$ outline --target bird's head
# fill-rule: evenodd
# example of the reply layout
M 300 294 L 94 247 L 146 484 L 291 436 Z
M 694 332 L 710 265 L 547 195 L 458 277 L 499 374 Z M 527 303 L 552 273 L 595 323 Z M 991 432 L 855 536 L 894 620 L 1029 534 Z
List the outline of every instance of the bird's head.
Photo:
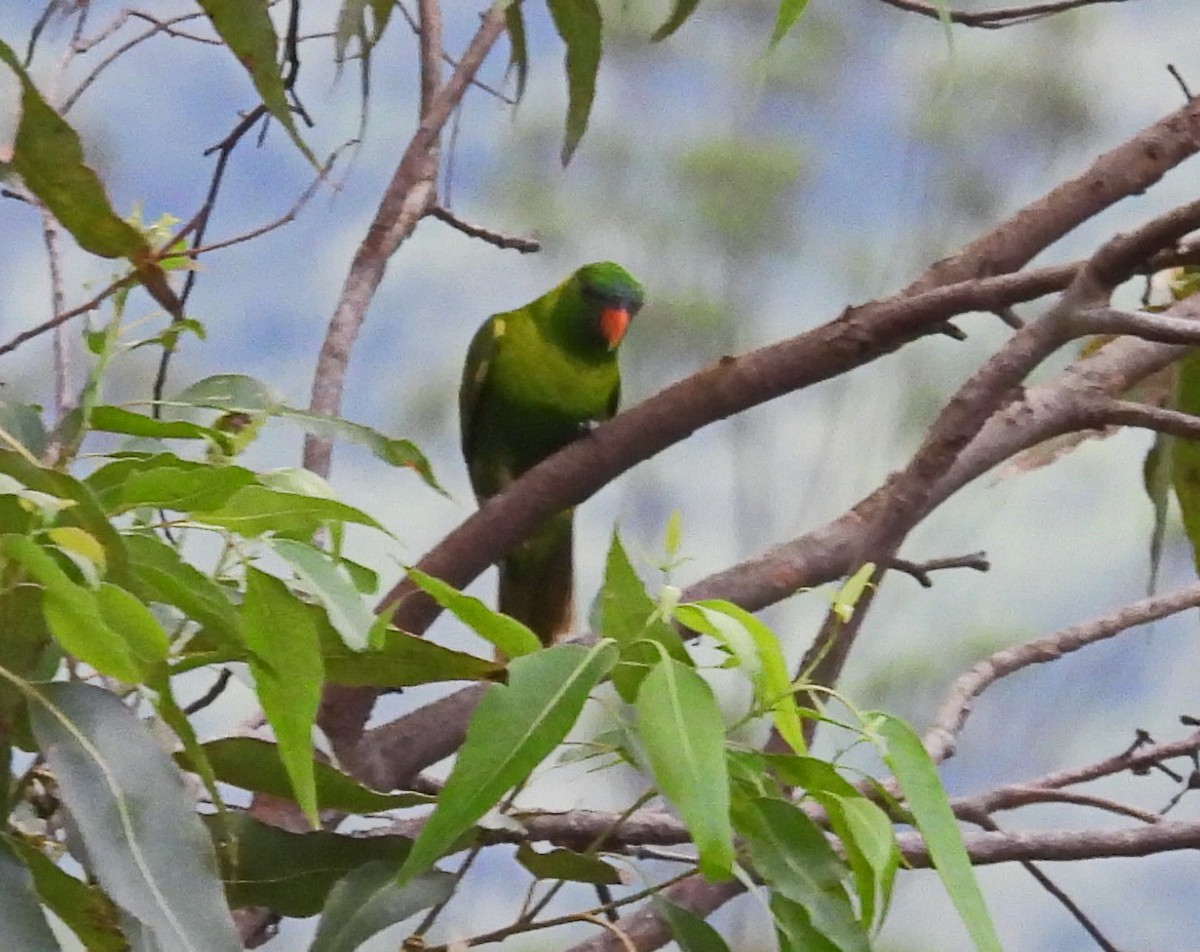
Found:
M 631 321 L 643 304 L 643 288 L 622 266 L 609 262 L 598 262 L 583 266 L 575 274 L 579 290 L 595 316 L 597 329 L 609 351 L 615 350 L 622 340 Z

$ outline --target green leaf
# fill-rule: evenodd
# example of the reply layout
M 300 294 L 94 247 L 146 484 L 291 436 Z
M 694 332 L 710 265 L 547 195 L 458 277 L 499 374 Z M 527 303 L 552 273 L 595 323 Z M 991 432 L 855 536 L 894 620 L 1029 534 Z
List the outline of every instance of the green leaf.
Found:
M 677 607 L 675 613 L 680 622 L 694 630 L 711 635 L 727 646 L 739 660 L 754 684 L 756 700 L 761 707 L 771 713 L 777 733 L 797 752 L 802 754 L 806 749 L 800 716 L 786 662 L 776 637 L 758 618 L 731 602 L 720 600 L 711 600 Z
M 536 766 L 561 742 L 577 719 L 593 687 L 615 664 L 617 653 L 611 643 L 602 642 L 589 649 L 578 645 L 564 644 L 513 660 L 509 666 L 509 684 L 490 686 L 472 716 L 463 745 L 439 798 L 438 805 L 421 831 L 398 876 L 401 886 L 428 868 L 511 789 L 525 780 Z
M 174 396 L 164 409 L 174 410 L 177 415 L 180 407 L 201 407 L 219 410 L 223 412 L 235 412 L 275 414 L 284 404 L 280 394 L 268 385 L 250 376 L 237 374 L 220 374 L 204 378 L 190 385 Z
M 675 0 L 672 10 L 667 20 L 651 36 L 652 42 L 659 42 L 670 36 L 688 20 L 699 4 L 699 0 Z
M 286 539 L 269 538 L 265 540 L 268 547 L 286 561 L 296 575 L 299 587 L 312 596 L 324 607 L 330 622 L 345 644 L 354 651 L 368 648 L 370 632 L 377 619 L 338 559 L 309 543 Z
M 194 796 L 154 735 L 118 698 L 103 689 L 79 683 L 56 683 L 39 686 L 31 711 L 33 730 L 55 778 L 91 862 L 86 864 L 110 897 L 151 931 L 161 947 L 183 952 L 238 952 L 241 947 L 220 887 L 211 843 L 195 810 Z
M 117 911 L 112 902 L 99 888 L 81 881 L 65 872 L 39 850 L 23 840 L 11 839 L 7 842 L 26 864 L 32 874 L 37 892 L 42 902 L 75 933 L 89 952 L 128 952 L 129 946 L 120 931 Z
M 664 920 L 680 948 L 681 952 L 728 952 L 728 947 L 719 933 L 703 919 L 683 907 L 656 897 L 653 904 L 655 910 Z
M 284 127 L 297 146 L 312 165 L 317 166 L 317 161 L 301 138 L 288 106 L 284 84 L 277 61 L 278 41 L 270 18 L 267 0 L 198 0 L 199 4 L 208 16 L 218 34 L 249 74 L 254 85 L 267 109 Z
M 0 438 L 5 443 L 12 441 L 23 447 L 34 457 L 40 457 L 44 453 L 47 443 L 47 436 L 41 415 L 41 407 L 4 400 L 0 400 Z
M 564 166 L 568 164 L 587 128 L 595 90 L 596 79 L 602 53 L 602 16 L 595 0 L 546 0 L 556 29 L 566 46 L 565 67 L 568 86 L 568 105 L 564 140 L 560 160 Z
M 862 796 L 843 797 L 827 793 L 820 799 L 830 818 L 830 825 L 843 844 L 855 879 L 860 905 L 860 921 L 868 928 L 881 919 L 889 903 L 892 884 L 901 861 L 901 855 L 896 841 L 891 819 L 879 806 Z
M 658 790 L 675 806 L 697 845 L 700 871 L 710 880 L 729 878 L 734 858 L 733 835 L 729 812 L 730 804 L 729 779 L 724 750 L 725 730 L 717 702 L 708 684 L 693 668 L 666 657 L 644 678 L 636 698 L 638 731 Z
M 647 671 L 660 659 L 658 644 L 674 659 L 686 664 L 692 663 L 683 643 L 675 629 L 657 616 L 657 606 L 647 593 L 633 567 L 615 531 L 607 555 L 603 586 L 593 606 L 591 620 L 592 627 L 603 636 L 614 640 L 621 649 L 621 663 L 614 673 L 613 683 L 623 700 L 631 704 Z
M 165 665 L 170 649 L 168 636 L 152 613 L 136 596 L 124 589 L 106 582 L 101 584 L 95 595 L 102 619 L 111 628 L 121 634 L 138 665 L 143 680 L 149 681 L 157 674 L 165 674 Z
M 101 180 L 85 163 L 79 136 L 42 98 L 10 47 L 0 41 L 0 57 L 16 74 L 22 86 L 21 116 L 15 139 L 12 162 L 27 186 L 46 206 L 84 250 L 105 258 L 140 258 L 151 251 L 142 234 L 116 214 L 110 204 Z
M 870 945 L 866 931 L 858 922 L 842 882 L 848 871 L 826 839 L 824 833 L 796 806 L 783 800 L 770 798 L 740 799 L 733 810 L 737 828 L 745 843 L 756 872 L 769 883 L 772 891 L 802 907 L 815 931 L 841 952 L 869 952 Z
M 0 592 L 0 648 L 0 666 L 20 678 L 27 680 L 49 679 L 53 675 L 60 653 L 44 620 L 43 593 L 38 587 L 25 585 L 5 586 Z M 23 694 L 8 682 L 0 679 L 0 723 L 10 723 L 16 711 L 23 702 Z M 6 572 L 2 577 L 7 581 L 9 576 Z
M 0 836 L 0 948 L 19 950 L 23 952 L 62 952 L 43 912 L 30 870 Z
M 106 512 L 113 515 L 146 506 L 182 512 L 217 510 L 240 489 L 257 483 L 253 471 L 232 465 L 216 465 L 185 460 L 168 453 L 153 456 L 119 459 L 98 469 L 87 478 L 86 484 L 98 497 Z
M 219 431 L 182 420 L 159 420 L 118 407 L 105 405 L 93 408 L 89 417 L 90 429 L 106 432 L 121 433 L 136 436 L 157 439 L 201 439 L 214 443 L 227 452 L 232 448 L 228 435 Z
M 0 539 L 0 551 L 23 567 L 30 577 L 44 586 L 43 608 L 47 625 L 54 637 L 65 650 L 102 673 L 129 683 L 142 681 L 143 669 L 124 635 L 110 627 L 93 592 L 74 583 L 47 552 L 28 537 L 7 535 Z
M 233 848 L 221 851 L 222 873 L 228 903 L 233 907 L 265 906 L 285 916 L 308 917 L 320 912 L 336 882 L 347 873 L 365 864 L 380 861 L 386 862 L 394 873 L 408 852 L 411 840 L 396 836 L 353 836 L 320 830 L 306 833 L 290 832 L 258 821 L 246 814 L 234 814 L 231 818 Z M 223 829 L 214 815 L 203 818 L 214 838 L 221 835 Z
M 57 498 L 65 503 L 52 521 L 58 526 L 76 526 L 86 531 L 104 547 L 108 579 L 123 584 L 127 576 L 127 556 L 121 537 L 113 527 L 89 487 L 67 475 L 38 465 L 17 453 L 0 450 L 0 472 L 32 490 Z
M 359 652 L 346 648 L 339 638 L 334 645 L 327 639 L 323 646 L 327 678 L 330 682 L 347 686 L 404 687 L 437 682 L 494 680 L 504 673 L 504 665 L 451 649 L 395 629 L 385 631 L 383 646 L 378 649 Z
M 506 27 L 510 44 L 510 55 L 508 71 L 516 73 L 516 82 L 515 103 L 521 103 L 528 79 L 528 51 L 525 27 L 521 4 L 512 2 L 505 10 Z
M 219 781 L 247 790 L 289 799 L 292 794 L 291 782 L 276 744 L 250 737 L 231 737 L 205 743 L 201 747 Z M 429 803 L 432 799 L 424 794 L 408 793 L 382 793 L 364 786 L 329 764 L 314 760 L 313 765 L 317 801 L 320 808 L 360 814 L 411 807 Z M 174 759 L 185 769 L 194 770 L 193 759 L 183 752 L 177 752 Z
M 432 488 L 445 495 L 445 491 L 436 480 L 427 458 L 412 441 L 388 436 L 364 425 L 287 406 L 281 395 L 264 383 L 248 376 L 233 374 L 223 374 L 202 379 L 176 395 L 168 405 L 177 415 L 189 412 L 187 408 L 196 407 L 274 417 L 296 423 L 306 432 L 314 435 L 366 446 L 380 459 L 390 465 L 412 469 Z
M 536 878 L 544 880 L 561 880 L 606 885 L 616 885 L 621 883 L 621 875 L 615 867 L 595 856 L 564 848 L 556 848 L 544 853 L 538 853 L 526 841 L 519 846 L 516 856 L 517 861 Z
M 770 898 L 769 907 L 777 929 L 780 952 L 837 952 L 837 947 L 824 936 L 814 925 L 807 909 L 802 905 L 793 901 L 775 892 Z
M 860 902 L 860 921 L 869 928 L 887 906 L 893 879 L 901 861 L 891 819 L 881 808 L 866 798 L 829 763 L 812 757 L 766 755 L 761 769 L 767 769 L 785 783 L 802 789 L 826 810 L 832 830 L 842 842 L 855 882 Z
M 444 902 L 452 895 L 456 880 L 452 875 L 435 871 L 418 876 L 402 887 L 396 884 L 395 864 L 381 861 L 364 865 L 351 872 L 332 889 L 312 943 L 308 952 L 353 952 L 374 935 L 422 910 Z
M 441 580 L 413 568 L 408 571 L 409 578 L 440 605 L 510 658 L 515 658 L 535 652 L 541 648 L 541 643 L 535 634 L 521 622 L 492 610 L 476 598 L 463 594 Z
M 924 839 L 934 866 L 977 948 L 983 952 L 1000 952 L 1001 947 L 977 881 L 957 823 L 933 763 L 916 733 L 904 722 L 880 711 L 865 716 L 865 725 L 900 786 L 918 829 Z
M 320 700 L 324 671 L 317 631 L 306 608 L 281 581 L 254 568 L 248 568 L 242 612 L 245 640 L 252 652 L 250 661 L 259 700 L 277 741 L 279 754 L 290 778 L 295 800 L 315 828 L 319 825 L 313 763 L 312 733 Z
M 220 507 L 204 511 L 193 510 L 192 516 L 199 522 L 229 529 L 247 538 L 254 538 L 269 532 L 297 538 L 308 538 L 329 522 L 348 522 L 362 524 L 385 531 L 373 518 L 355 508 L 335 500 L 274 490 L 259 484 L 241 487 Z
M 789 33 L 806 9 L 809 0 L 781 0 L 768 48 L 769 51 L 774 49 L 783 38 Z
M 240 648 L 244 646 L 239 615 L 221 586 L 186 562 L 174 548 L 149 535 L 133 534 L 125 537 L 137 593 L 146 601 L 154 601 L 173 606 L 220 637 L 221 642 L 225 647 Z
M 325 416 L 289 407 L 282 407 L 276 412 L 280 418 L 298 423 L 304 431 L 310 434 L 365 446 L 378 458 L 392 466 L 411 469 L 418 474 L 428 486 L 443 495 L 448 495 L 436 479 L 428 459 L 411 440 L 390 437 L 364 425 L 338 418 Z

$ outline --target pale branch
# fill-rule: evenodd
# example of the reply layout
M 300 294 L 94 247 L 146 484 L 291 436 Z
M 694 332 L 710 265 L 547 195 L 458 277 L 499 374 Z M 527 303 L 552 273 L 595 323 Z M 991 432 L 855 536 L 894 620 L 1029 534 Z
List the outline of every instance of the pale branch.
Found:
M 937 20 L 948 19 L 952 22 L 966 26 L 984 29 L 1000 29 L 1024 24 L 1079 8 L 1111 3 L 1123 3 L 1129 0 L 1058 0 L 1030 5 L 968 12 L 947 9 L 940 4 L 925 3 L 920 0 L 879 0 L 884 4 L 899 10 Z
M 1097 428 L 1116 425 L 1137 427 L 1185 439 L 1200 440 L 1200 418 L 1193 414 L 1150 405 L 1121 400 L 1104 399 L 1096 401 L 1096 405 L 1092 410 L 1098 421 Z
M 1125 857 L 1142 857 L 1161 853 L 1200 848 L 1200 821 L 1164 821 L 1129 828 L 1032 831 L 1011 831 L 1002 833 L 964 832 L 963 841 L 973 865 L 985 865 L 1024 860 L 1049 861 L 1076 861 L 1090 859 Z M 897 837 L 905 860 L 917 868 L 928 868 L 931 862 L 928 851 L 921 837 L 914 833 L 900 833 Z
M 437 153 L 436 143 L 445 124 L 462 99 L 467 87 L 505 27 L 505 10 L 502 4 L 493 4 L 483 16 L 480 25 L 449 80 L 432 96 L 382 198 L 376 214 L 353 259 L 323 343 L 314 375 L 310 411 L 334 417 L 339 413 L 349 359 L 369 305 L 384 274 L 389 257 L 410 234 L 436 200 Z M 331 445 L 327 439 L 310 436 L 305 439 L 304 466 L 319 475 L 328 475 L 331 462 Z
M 959 818 L 975 822 L 982 815 L 986 815 L 990 809 L 1009 810 L 1035 804 L 1062 803 L 1088 807 L 1150 823 L 1160 822 L 1159 814 L 1103 797 L 1079 791 L 1040 786 L 1035 781 L 1007 785 L 984 795 L 979 799 L 969 797 L 952 800 L 950 804 Z
M 1100 335 L 1133 336 L 1152 342 L 1193 346 L 1200 344 L 1200 324 L 1192 320 L 1175 318 L 1165 313 L 1155 313 L 1140 311 L 1129 311 L 1108 307 L 1080 311 L 1076 316 L 1076 323 L 1081 335 Z
M 1066 628 L 1049 636 L 1000 650 L 979 662 L 956 680 L 942 703 L 924 740 L 927 751 L 934 760 L 940 761 L 953 756 L 959 736 L 970 714 L 975 699 L 1000 679 L 1036 664 L 1046 663 L 1137 627 L 1200 606 L 1200 582 L 1171 593 L 1146 598 L 1095 619 Z

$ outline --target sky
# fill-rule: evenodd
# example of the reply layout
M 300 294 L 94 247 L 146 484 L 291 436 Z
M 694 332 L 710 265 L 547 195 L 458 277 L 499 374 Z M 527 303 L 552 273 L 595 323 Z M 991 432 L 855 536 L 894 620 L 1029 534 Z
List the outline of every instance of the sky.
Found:
M 516 111 L 478 89 L 469 95 L 448 160 L 453 208 L 465 218 L 505 232 L 540 235 L 547 250 L 531 257 L 495 249 L 427 220 L 393 258 L 352 360 L 345 416 L 422 444 L 451 497 L 445 500 L 351 445 L 338 447 L 331 481 L 340 497 L 380 518 L 392 535 L 353 533 L 352 554 L 393 580 L 473 508 L 458 450 L 454 397 L 466 342 L 487 314 L 521 305 L 588 260 L 616 258 L 644 280 L 649 298 L 623 352 L 627 406 L 725 354 L 798 333 L 910 280 L 921 268 L 1181 103 L 1169 62 L 1200 88 L 1195 0 L 1132 0 L 1000 32 L 943 29 L 870 1 L 813 3 L 793 35 L 764 60 L 770 5 L 708 1 L 676 36 L 656 47 L 645 41 L 666 6 L 606 4 L 612 22 L 590 131 L 569 169 L 557 163 L 565 98 L 558 43 L 540 6 L 529 13 L 532 65 L 528 95 Z M 923 724 L 955 673 L 992 649 L 1097 615 L 1142 594 L 1152 513 L 1140 487 L 1144 435 L 1125 434 L 1083 448 L 1056 467 L 1009 480 L 984 479 L 952 500 L 914 535 L 904 553 L 916 559 L 987 548 L 994 570 L 943 577 L 928 593 L 902 577 L 887 583 L 842 687 L 863 706 L 883 706 Z M 668 513 L 681 510 L 687 559 L 673 580 L 683 585 L 824 522 L 854 503 L 907 457 L 939 403 L 1007 333 L 992 317 L 964 318 L 968 342 L 927 339 L 867 369 L 713 427 L 633 470 L 580 509 L 578 576 L 585 603 L 598 584 L 605 543 L 615 522 L 651 581 Z M 174 389 L 216 372 L 249 373 L 305 406 L 317 350 L 352 254 L 414 123 L 415 43 L 399 19 L 375 52 L 369 117 L 362 140 L 296 220 L 257 240 L 205 258 L 190 311 L 208 329 L 205 341 L 190 342 L 171 368 Z M 951 791 L 965 793 L 1119 751 L 1136 725 L 1169 736 L 1195 696 L 1193 618 L 1163 624 L 1012 679 L 982 701 L 945 776 Z M 118 210 L 188 218 L 201 201 L 213 159 L 202 155 L 255 100 L 243 70 L 224 50 L 161 36 L 108 68 L 70 114 Z M 1121 946 L 1164 947 L 1197 928 L 1198 895 L 1182 859 L 1168 856 L 1055 870 Z M 227 238 L 281 217 L 310 179 L 305 160 L 276 127 L 258 147 L 247 141 L 234 155 L 209 237 Z M 0 340 L 49 316 L 47 272 L 38 222 L 20 203 L 0 200 Z M 1018 869 L 982 873 L 1007 949 L 1091 949 L 1081 930 Z M 704 155 L 769 156 L 774 148 L 794 161 L 796 174 L 753 219 L 774 237 L 752 253 L 721 238 L 754 181 L 728 166 L 730 196 L 686 177 Z M 306 45 L 300 92 L 317 125 L 303 134 L 319 156 L 360 135 L 355 67 L 337 73 L 328 39 Z M 1195 193 L 1195 163 L 1180 167 L 1148 195 L 1121 203 L 1045 254 L 1045 262 L 1066 260 Z M 946 907 L 929 876 L 904 877 L 881 949 L 964 949 L 965 938 L 925 935 L 928 910 Z M 49 403 L 45 339 L 0 359 L 6 398 Z M 62 68 L 63 28 L 52 22 L 32 72 L 45 91 L 70 89 L 111 46 Z M 800 655 L 827 602 L 812 592 L 767 613 L 792 656 Z M 270 427 L 247 461 L 261 467 L 299 464 L 301 433 L 283 424 Z M 66 256 L 68 303 L 85 299 L 113 266 L 72 252 Z M 149 354 L 129 357 L 110 388 L 114 402 L 146 398 Z M 473 4 L 447 4 L 447 50 L 461 49 L 475 22 Z M 0 37 L 24 39 L 40 4 L 0 6 Z M 1163 573 L 1163 588 L 1195 576 L 1176 531 Z M 1139 802 L 1164 803 L 1171 791 L 1147 778 L 1124 781 Z M 0 77 L 0 144 L 10 132 L 14 83 Z M 321 32 L 335 4 L 305 6 L 305 32 Z M 501 43 L 483 71 L 489 84 L 503 85 L 507 52 Z M 1135 926 L 1110 912 L 1129 894 L 1145 900 Z M 93 0 L 92 29 L 118 13 L 120 4 Z M 458 644 L 464 636 L 442 621 L 434 635 Z M 751 924 L 755 911 L 745 903 L 726 914 Z M 1062 812 L 1042 811 L 1035 822 L 1064 823 Z M 296 928 L 272 947 L 296 948 Z

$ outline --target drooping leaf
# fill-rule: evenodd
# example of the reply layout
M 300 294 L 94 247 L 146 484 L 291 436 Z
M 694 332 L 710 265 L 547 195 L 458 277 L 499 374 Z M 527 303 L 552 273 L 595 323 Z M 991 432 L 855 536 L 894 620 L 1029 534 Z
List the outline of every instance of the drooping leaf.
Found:
M 506 27 L 510 45 L 510 56 L 508 70 L 516 74 L 516 90 L 514 98 L 516 103 L 520 103 L 523 99 L 528 77 L 528 53 L 525 27 L 521 4 L 513 3 L 508 5 L 505 11 Z
M 128 952 L 129 946 L 119 929 L 117 912 L 112 902 L 98 887 L 85 883 L 64 871 L 33 845 L 21 839 L 9 839 L 9 844 L 25 863 L 32 874 L 37 893 L 42 903 L 73 931 L 89 952 Z
M 560 880 L 607 885 L 618 885 L 621 881 L 621 876 L 615 867 L 596 856 L 564 848 L 556 848 L 544 853 L 537 852 L 527 843 L 522 843 L 517 850 L 516 859 L 523 867 L 538 879 L 551 880 Z
M 343 643 L 353 650 L 362 650 L 368 647 L 372 628 L 377 622 L 377 618 L 337 559 L 321 549 L 309 543 L 288 539 L 267 539 L 267 546 L 288 563 L 297 577 L 299 587 L 312 596 L 324 607 L 330 622 L 341 637 Z
M 839 952 L 869 952 L 870 946 L 866 929 L 858 921 L 842 882 L 848 871 L 826 839 L 823 831 L 796 806 L 784 800 L 761 797 L 741 800 L 735 806 L 734 815 L 738 832 L 743 838 L 755 869 L 770 885 L 772 891 L 802 907 L 813 929 Z
M 347 873 L 365 864 L 379 861 L 386 862 L 394 873 L 408 852 L 411 841 L 395 835 L 360 837 L 320 830 L 306 833 L 295 833 L 263 823 L 246 814 L 234 814 L 232 818 L 233 848 L 222 852 L 222 875 L 228 903 L 233 907 L 264 906 L 287 916 L 308 917 L 320 912 L 336 882 Z M 210 816 L 204 818 L 214 838 L 222 833 L 216 817 Z M 236 867 L 229 864 L 236 857 Z
M 0 836 L 0 948 L 19 950 L 23 952 L 62 952 L 43 911 L 30 871 L 18 855 L 11 850 L 4 839 Z
M 918 829 L 924 839 L 934 866 L 977 949 L 981 952 L 1000 952 L 1001 948 L 957 823 L 933 763 L 916 733 L 905 722 L 884 713 L 874 712 L 863 719 L 869 735 L 875 738 L 881 754 L 900 786 Z
M 339 418 L 325 416 L 289 407 L 281 407 L 278 412 L 279 418 L 297 423 L 306 433 L 367 447 L 377 458 L 394 467 L 411 469 L 431 488 L 443 495 L 447 495 L 435 477 L 430 462 L 416 444 L 409 440 L 391 437 L 367 426 Z
M 284 83 L 277 60 L 278 43 L 266 0 L 196 0 L 211 21 L 218 34 L 248 73 L 266 108 L 284 127 L 297 146 L 312 165 L 317 166 L 317 161 L 302 139 L 289 109 Z
M 292 797 L 291 783 L 276 744 L 250 737 L 229 737 L 203 744 L 202 749 L 219 781 L 250 791 L 285 798 Z M 317 801 L 320 808 L 360 814 L 417 806 L 430 802 L 430 796 L 413 793 L 383 793 L 366 787 L 329 764 L 314 760 L 313 764 Z M 185 769 L 193 769 L 193 761 L 185 752 L 175 754 L 175 759 Z
M 564 141 L 561 153 L 561 160 L 564 167 L 568 164 L 587 128 L 595 92 L 595 87 L 602 51 L 602 15 L 595 0 L 546 0 L 556 29 L 566 46 L 565 67 L 568 89 L 568 103 Z
M 729 776 L 725 758 L 725 727 L 712 689 L 694 669 L 666 656 L 643 680 L 636 698 L 637 726 L 657 788 L 674 805 L 691 834 L 699 852 L 699 868 L 709 880 L 725 879 L 731 875 L 734 853 L 730 808 Z
M 675 0 L 669 17 L 651 36 L 652 42 L 659 42 L 670 36 L 684 24 L 691 16 L 699 4 L 699 0 Z
M 42 97 L 10 47 L 0 40 L 0 59 L 15 72 L 22 88 L 21 113 L 12 153 L 12 164 L 27 186 L 84 249 L 105 258 L 127 258 L 133 265 L 139 280 L 155 300 L 174 316 L 182 317 L 182 305 L 172 290 L 144 235 L 117 215 L 111 206 L 101 180 L 85 162 L 81 142 L 75 131 Z
M 411 568 L 408 573 L 409 578 L 440 605 L 451 612 L 461 621 L 492 644 L 510 658 L 526 655 L 541 649 L 541 644 L 536 635 L 524 624 L 489 608 L 476 598 L 463 594 L 441 580 Z
M 799 712 L 786 663 L 776 637 L 757 617 L 732 603 L 720 599 L 676 607 L 676 617 L 687 626 L 717 638 L 738 658 L 754 685 L 757 702 L 772 715 L 776 731 L 797 753 L 803 753 L 806 749 Z
M 10 47 L 0 41 L 0 59 L 13 70 L 22 86 L 21 115 L 14 145 L 12 162 L 28 188 L 40 199 L 84 250 L 105 258 L 135 258 L 147 254 L 150 249 L 142 234 L 116 214 L 109 203 L 103 184 L 94 171 L 85 164 L 82 146 L 77 134 L 49 105 L 41 96 Z
M 490 686 L 476 708 L 454 766 L 439 796 L 438 805 L 421 831 L 398 877 L 402 885 L 430 867 L 456 840 L 530 773 L 560 743 L 577 719 L 590 692 L 616 661 L 617 651 L 610 642 L 602 642 L 589 649 L 578 645 L 564 644 L 515 659 L 509 666 L 509 684 Z
M 770 896 L 769 906 L 776 928 L 780 952 L 838 952 L 836 945 L 827 938 L 813 925 L 811 916 L 804 906 L 789 899 L 784 895 L 775 893 Z
M 79 683 L 56 683 L 39 686 L 31 712 L 33 730 L 60 787 L 64 803 L 71 814 L 90 859 L 89 869 L 113 900 L 144 924 L 162 947 L 185 952 L 238 952 L 241 947 L 221 890 L 211 843 L 195 810 L 194 797 L 153 734 L 118 698 L 103 689 Z
M 665 900 L 657 896 L 654 901 L 654 908 L 666 923 L 682 952 L 728 952 L 728 947 L 720 933 L 704 920 L 687 909 Z
M 277 741 L 279 755 L 290 779 L 295 800 L 315 828 L 318 824 L 312 738 L 324 677 L 324 669 L 317 630 L 306 608 L 281 581 L 254 568 L 247 568 L 242 614 L 245 641 L 253 653 L 250 661 L 259 700 Z
M 453 892 L 456 880 L 449 874 L 432 871 L 419 875 L 403 886 L 397 886 L 394 863 L 376 861 L 353 870 L 334 886 L 330 893 L 309 952 L 353 952 L 374 935 L 422 910 L 444 902 Z

